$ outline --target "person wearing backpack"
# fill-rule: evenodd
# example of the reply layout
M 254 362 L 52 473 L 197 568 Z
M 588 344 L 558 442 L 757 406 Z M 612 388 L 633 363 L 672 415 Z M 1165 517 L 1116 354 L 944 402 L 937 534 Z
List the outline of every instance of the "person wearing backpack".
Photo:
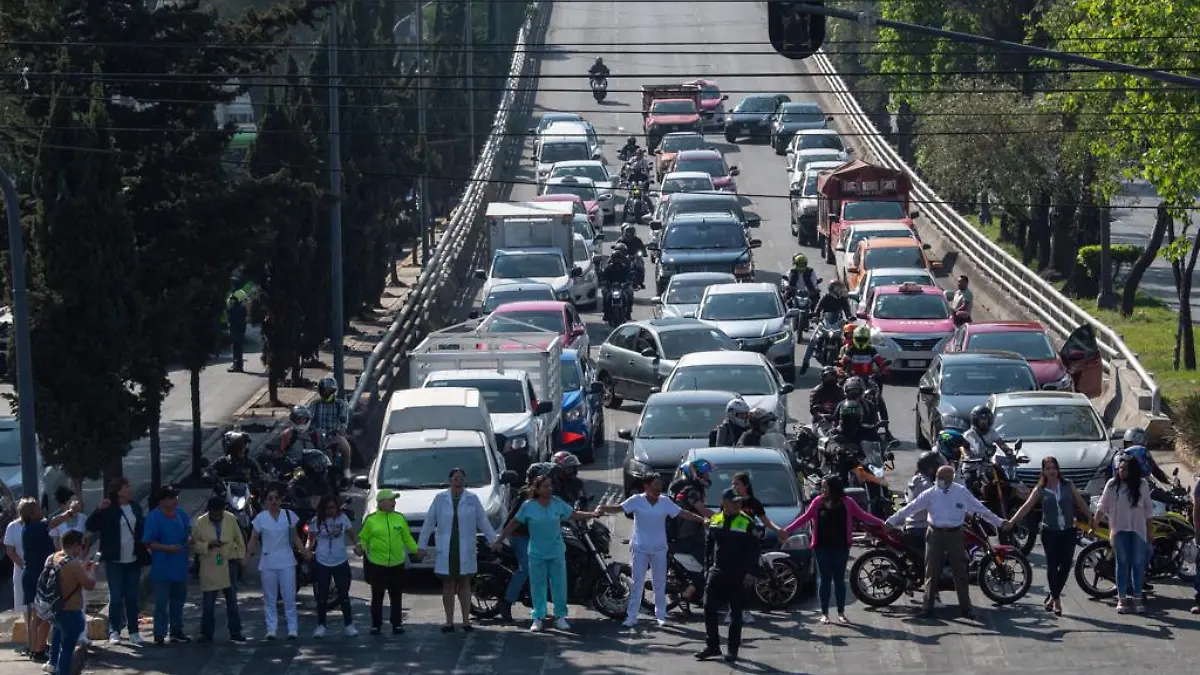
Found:
M 39 583 L 36 611 L 44 618 L 48 612 L 52 617 L 53 633 L 49 663 L 43 668 L 44 672 L 71 675 L 73 658 L 76 646 L 85 629 L 84 602 L 84 591 L 93 589 L 96 583 L 93 574 L 94 562 L 83 562 L 84 550 L 84 534 L 76 530 L 65 532 L 62 538 L 62 550 L 50 556 L 46 563 L 46 568 Z
M 51 531 L 61 523 L 63 519 L 45 520 L 41 505 L 34 501 L 25 505 L 22 514 L 22 519 L 25 524 L 22 533 L 22 548 L 25 559 L 22 581 L 24 599 L 33 607 L 37 598 L 39 582 L 47 561 L 55 551 Z M 50 627 L 48 618 L 39 616 L 36 611 L 29 611 L 27 629 L 31 636 L 31 660 L 40 663 L 46 663 L 49 659 L 46 648 Z
M 134 646 L 141 646 L 145 643 L 138 631 L 139 589 L 141 581 L 141 569 L 150 563 L 150 555 L 143 542 L 145 520 L 141 507 L 132 501 L 132 488 L 127 478 L 119 477 L 110 482 L 107 497 L 87 519 L 86 528 L 98 535 L 100 553 L 108 586 L 109 604 L 109 645 L 120 645 L 122 628 L 128 629 L 128 642 Z
M 172 486 L 166 486 L 160 489 L 157 502 L 158 506 L 146 517 L 143 540 L 151 552 L 151 566 L 150 573 L 155 601 L 153 628 L 155 645 L 163 645 L 169 633 L 172 643 L 182 644 L 192 642 L 183 630 L 183 606 L 186 598 L 189 567 L 189 550 L 191 535 L 191 523 L 188 515 L 178 508 L 178 490 Z

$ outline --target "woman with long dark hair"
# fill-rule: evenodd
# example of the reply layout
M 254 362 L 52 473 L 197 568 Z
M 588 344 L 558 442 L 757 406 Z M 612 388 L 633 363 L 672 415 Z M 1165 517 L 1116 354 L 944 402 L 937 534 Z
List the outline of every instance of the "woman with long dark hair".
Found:
M 1110 542 L 1116 558 L 1116 581 L 1118 593 L 1117 613 L 1145 612 L 1142 596 L 1149 537 L 1152 527 L 1153 508 L 1150 497 L 1150 489 L 1144 478 L 1140 463 L 1131 457 L 1120 460 L 1117 473 L 1106 485 L 1096 511 L 1091 520 L 1091 526 L 1095 528 L 1100 515 L 1106 513 L 1110 532 Z
M 1069 480 L 1062 476 L 1057 458 L 1048 455 L 1041 461 L 1041 473 L 1036 485 L 1025 502 L 1012 517 L 1010 522 L 1019 522 L 1038 504 L 1042 505 L 1041 539 L 1046 559 L 1048 586 L 1048 593 L 1043 604 L 1046 610 L 1058 616 L 1062 615 L 1061 593 L 1070 575 L 1078 533 L 1075 523 L 1089 514 L 1088 504 L 1076 486 Z
M 310 523 L 308 549 L 315 556 L 314 573 L 314 587 L 316 599 L 317 624 L 313 638 L 323 638 L 326 633 L 327 603 L 331 582 L 336 584 L 343 618 L 343 634 L 351 638 L 358 634 L 354 624 L 349 593 L 351 578 L 351 569 L 348 558 L 347 541 L 357 543 L 352 522 L 341 509 L 341 505 L 336 495 L 326 494 L 318 503 L 316 515 Z

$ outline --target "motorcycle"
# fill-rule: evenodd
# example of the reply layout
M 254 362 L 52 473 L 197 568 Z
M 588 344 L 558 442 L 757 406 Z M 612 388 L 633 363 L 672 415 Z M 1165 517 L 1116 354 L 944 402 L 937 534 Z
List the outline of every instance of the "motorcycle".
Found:
M 846 322 L 844 315 L 838 312 L 824 312 L 821 318 L 821 322 L 815 330 L 812 339 L 818 340 L 818 347 L 816 351 L 817 360 L 823 365 L 836 365 L 842 346 L 842 332 Z
M 1023 505 L 1029 494 L 1029 488 L 1023 485 L 1017 475 L 1017 466 L 1029 463 L 1031 458 L 1020 452 L 1022 441 L 1018 439 L 1012 447 L 1016 452 L 1014 457 L 997 447 L 990 460 L 962 458 L 957 472 L 966 487 L 991 510 L 1006 520 Z M 1037 540 L 1037 524 L 1040 520 L 1040 514 L 1031 513 L 1008 532 L 996 533 L 1002 543 L 1014 545 L 1025 555 L 1029 555 Z
M 894 498 L 886 479 L 886 472 L 894 469 L 894 450 L 900 446 L 899 441 L 890 438 L 885 429 L 882 441 L 851 441 L 840 435 L 834 436 L 826 448 L 826 462 L 829 473 L 841 477 L 848 490 L 857 489 L 855 494 L 863 494 L 863 508 L 882 520 L 895 513 Z
M 601 102 L 606 98 L 608 86 L 607 78 L 603 77 L 592 77 L 590 81 L 590 85 L 593 97 L 596 102 Z
M 625 201 L 623 207 L 622 221 L 626 223 L 640 223 L 643 218 L 649 216 L 653 209 L 648 196 L 648 179 L 641 179 L 637 176 L 625 183 L 629 191 L 629 195 Z M 623 168 L 623 174 L 627 171 Z
M 867 527 L 867 550 L 856 559 L 850 571 L 850 584 L 853 595 L 865 604 L 874 607 L 884 607 L 895 603 L 904 594 L 913 595 L 925 585 L 924 552 L 910 548 L 900 533 L 886 528 Z M 1001 544 L 993 546 L 979 524 L 978 518 L 972 517 L 965 525 L 965 553 L 968 557 L 968 576 L 974 578 L 986 597 L 999 605 L 1007 605 L 1019 601 L 1030 590 L 1032 575 L 1030 563 L 1015 547 Z M 953 579 L 948 562 L 943 567 L 936 586 L 940 590 L 953 590 Z
M 612 328 L 616 328 L 631 319 L 631 308 L 627 302 L 629 295 L 629 283 L 607 285 L 604 291 L 609 298 L 604 309 L 605 320 Z
M 798 309 L 798 314 L 793 320 L 793 330 L 799 336 L 809 329 L 812 309 L 819 298 L 819 292 L 804 293 L 793 290 L 785 277 L 779 281 L 786 309 Z M 823 279 L 817 279 L 817 284 L 823 283 Z
M 1155 580 L 1176 577 L 1190 583 L 1196 579 L 1198 550 L 1191 518 L 1192 504 L 1188 490 L 1179 483 L 1177 468 L 1173 476 L 1173 484 L 1169 491 L 1156 489 L 1142 498 L 1153 498 L 1155 511 L 1152 521 L 1152 547 L 1146 579 Z M 1080 543 L 1084 545 L 1076 560 L 1074 572 L 1077 583 L 1089 595 L 1096 598 L 1111 598 L 1117 594 L 1115 579 L 1115 555 L 1110 543 L 1111 532 L 1104 526 L 1086 533 L 1081 528 Z M 1100 497 L 1094 497 L 1092 506 L 1093 510 Z

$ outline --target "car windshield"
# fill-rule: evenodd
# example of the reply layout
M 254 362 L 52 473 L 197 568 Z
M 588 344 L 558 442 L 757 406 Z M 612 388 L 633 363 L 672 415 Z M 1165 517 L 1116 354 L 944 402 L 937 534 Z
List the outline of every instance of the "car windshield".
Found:
M 685 134 L 678 136 L 665 136 L 659 148 L 664 152 L 678 152 L 690 149 L 700 149 L 708 147 L 706 140 L 702 135 Z
M 591 185 L 557 183 L 548 185 L 544 194 L 549 195 L 559 195 L 563 194 L 572 195 L 576 195 L 586 202 L 591 201 L 597 201 L 597 196 L 595 188 Z
M 738 223 L 720 224 L 703 224 L 675 224 L 670 226 L 663 235 L 662 248 L 667 249 L 723 249 L 742 248 L 746 247 L 745 231 Z
M 557 142 L 553 143 L 542 143 L 539 161 L 544 164 L 575 160 L 585 160 L 590 158 L 586 142 Z
M 511 279 L 524 278 L 538 278 L 561 277 L 566 275 L 565 267 L 561 255 L 552 253 L 539 254 L 503 255 L 497 257 L 494 263 L 491 276 L 497 278 Z
M 539 122 L 537 129 L 539 134 L 555 122 L 566 121 L 582 121 L 583 118 L 579 115 L 574 113 L 562 113 L 558 114 L 549 114 L 542 117 Z
M 582 377 L 577 364 L 573 362 L 563 361 L 561 369 L 561 375 L 560 379 L 564 392 L 572 392 L 582 389 Z
M 808 173 L 806 176 L 805 183 L 802 189 L 801 196 L 810 197 L 816 196 L 817 192 L 817 184 L 819 176 L 819 173 Z
M 483 306 L 485 312 L 490 313 L 500 306 L 507 303 L 526 301 L 551 301 L 555 299 L 552 289 L 548 286 L 539 287 L 525 287 L 517 289 L 496 289 L 490 292 Z
M 597 182 L 604 182 L 610 180 L 603 166 L 596 164 L 588 164 L 586 165 L 577 165 L 559 166 L 555 168 L 551 175 L 552 178 L 564 177 L 571 176 L 589 178 Z
M 840 153 L 832 151 L 824 151 L 818 152 L 806 151 L 811 154 L 796 153 L 795 170 L 802 171 L 806 171 L 810 165 L 817 163 L 830 162 L 840 162 L 842 158 Z M 830 169 L 822 169 L 816 172 L 817 176 L 822 171 L 826 171 Z
M 701 87 L 701 98 L 707 100 L 720 98 L 721 93 L 718 87 L 710 85 L 706 85 Z
M 807 134 L 799 137 L 797 150 L 820 149 L 831 149 L 840 151 L 844 150 L 844 145 L 840 137 L 834 134 Z
M 941 384 L 941 394 L 947 396 L 982 396 L 1001 393 L 1037 390 L 1037 384 L 1031 370 L 1026 364 L 1020 363 L 1007 364 L 990 362 L 990 363 L 944 365 Z
M 726 282 L 718 280 L 678 280 L 677 276 L 668 287 L 665 299 L 665 304 L 698 304 L 705 289 L 713 284 Z M 734 279 L 730 279 L 727 283 L 733 283 Z
M 725 406 L 728 402 L 676 404 L 648 404 L 642 414 L 636 437 L 649 439 L 660 438 L 707 438 L 709 431 L 720 424 L 725 416 Z
M 868 268 L 883 268 L 887 267 L 902 268 L 907 267 L 924 268 L 927 264 L 921 247 L 896 246 L 888 247 L 873 248 L 865 252 L 865 263 Z
M 694 101 L 657 101 L 651 105 L 650 113 L 660 115 L 682 115 L 695 114 L 697 111 Z
M 858 202 L 846 202 L 843 207 L 842 221 L 887 220 L 900 220 L 905 218 L 903 206 L 900 202 L 892 201 L 860 201 Z
M 935 285 L 927 274 L 914 273 L 910 275 L 872 275 L 866 289 L 868 291 L 881 286 L 898 285 L 906 283 L 914 283 L 924 286 L 933 286 Z
M 596 236 L 595 231 L 589 221 L 585 218 L 573 218 L 573 232 L 580 235 L 587 241 L 591 241 Z
M 698 313 L 698 318 L 713 321 L 759 320 L 782 317 L 783 311 L 777 292 L 756 292 L 754 293 L 726 293 L 712 294 L 705 297 Z
M 694 213 L 713 213 L 726 212 L 740 221 L 744 220 L 744 213 L 738 203 L 736 195 L 728 195 L 728 199 L 712 195 L 705 195 L 700 198 L 676 197 L 671 199 L 668 205 L 668 215 L 673 216 Z
M 668 360 L 677 360 L 690 353 L 713 351 L 735 351 L 739 349 L 731 339 L 719 330 L 708 327 L 697 327 L 693 329 L 664 331 L 658 335 L 664 357 Z
M 449 379 L 426 382 L 425 386 L 432 388 L 455 387 L 478 389 L 486 404 L 490 414 L 513 414 L 522 413 L 526 411 L 522 380 L 498 379 Z
M 21 454 L 20 429 L 16 426 L 9 428 L 0 429 L 0 466 L 20 466 L 22 461 Z
M 686 178 L 674 178 L 666 180 L 662 183 L 661 192 L 666 194 L 686 192 L 707 191 L 713 189 L 711 177 L 690 177 Z
M 678 160 L 675 167 L 676 171 L 690 171 L 706 173 L 713 177 L 723 177 L 729 174 L 722 158 L 690 158 Z
M 1014 352 L 1019 354 L 1028 360 L 1037 361 L 1052 360 L 1057 356 L 1045 332 L 1031 331 L 1001 331 L 995 332 L 971 334 L 968 341 L 968 348 L 975 350 L 1001 350 Z
M 756 498 L 766 507 L 799 507 L 799 497 L 795 485 L 795 474 L 782 464 L 777 465 L 765 464 L 735 465 L 721 463 L 715 467 L 711 477 L 714 488 L 707 491 L 706 500 L 710 508 L 719 509 L 720 497 L 724 487 L 730 485 L 735 475 L 741 473 L 748 474 Z
M 878 319 L 903 320 L 931 320 L 946 319 L 949 315 L 947 303 L 941 294 L 930 294 L 926 293 L 912 294 L 892 293 L 878 296 L 874 307 L 873 316 Z
M 590 260 L 591 255 L 585 243 L 581 241 L 575 240 L 573 243 L 573 256 L 575 260 L 581 262 Z
M 1097 442 L 1106 440 L 1107 436 L 1092 406 L 1072 405 L 1042 405 L 1026 406 L 1016 405 L 1000 407 L 995 410 L 994 427 L 1003 439 L 1045 442 Z
M 768 112 L 773 112 L 777 104 L 774 98 L 766 97 L 760 98 L 747 98 L 742 100 L 735 109 L 735 112 L 759 113 Z
M 492 475 L 484 446 L 471 447 L 447 447 L 388 450 L 384 452 L 379 465 L 377 487 L 381 489 L 436 489 L 449 487 L 448 477 L 451 470 L 457 468 L 464 470 L 466 480 L 465 487 L 479 488 L 491 485 Z
M 775 381 L 763 366 L 723 365 L 693 365 L 683 368 L 676 368 L 665 391 L 688 391 L 707 390 L 730 391 L 746 396 L 757 396 L 774 395 L 776 391 Z
M 784 111 L 783 116 L 783 121 L 787 123 L 805 123 L 810 124 L 824 122 L 824 116 L 821 110 L 814 108 L 809 108 L 805 109 L 793 109 Z
M 858 247 L 861 242 L 869 239 L 880 238 L 889 238 L 912 237 L 913 232 L 907 229 L 871 231 L 867 232 L 854 232 L 849 240 L 847 248 L 847 253 L 856 252 Z
M 561 310 L 551 310 L 549 311 L 512 311 L 494 314 L 490 318 L 486 325 L 485 332 L 492 333 L 527 333 L 542 330 L 561 334 L 565 331 Z

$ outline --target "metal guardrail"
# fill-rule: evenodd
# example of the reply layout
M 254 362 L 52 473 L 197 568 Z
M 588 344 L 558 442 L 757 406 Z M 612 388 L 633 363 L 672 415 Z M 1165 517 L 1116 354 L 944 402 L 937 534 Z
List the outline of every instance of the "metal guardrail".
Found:
M 1040 277 L 983 235 L 978 230 L 951 208 L 908 166 L 880 133 L 861 107 L 823 51 L 813 56 L 811 61 L 829 85 L 832 96 L 845 108 L 847 120 L 879 163 L 890 168 L 903 171 L 911 177 L 914 194 L 924 216 L 955 246 L 956 250 L 974 263 L 987 277 L 987 281 L 1005 292 L 1045 325 L 1061 335 L 1069 335 L 1078 325 L 1089 324 L 1094 327 L 1107 367 L 1111 369 L 1112 359 L 1123 359 L 1136 373 L 1151 396 L 1149 413 L 1156 416 L 1161 414 L 1161 398 L 1158 384 L 1118 334 L 1081 308 Z
M 366 418 L 381 395 L 390 391 L 393 379 L 404 358 L 405 352 L 419 340 L 434 313 L 448 310 L 450 304 L 458 300 L 458 292 L 469 285 L 471 274 L 470 264 L 484 235 L 482 216 L 487 203 L 508 187 L 491 183 L 498 175 L 510 170 L 519 159 L 525 137 L 512 133 L 513 122 L 533 102 L 534 86 L 522 86 L 537 62 L 527 57 L 526 43 L 543 31 L 548 15 L 541 0 L 533 0 L 527 8 L 525 20 L 517 35 L 506 87 L 494 118 L 491 131 L 479 155 L 479 160 L 428 261 L 395 320 L 368 357 L 348 402 L 356 418 Z

